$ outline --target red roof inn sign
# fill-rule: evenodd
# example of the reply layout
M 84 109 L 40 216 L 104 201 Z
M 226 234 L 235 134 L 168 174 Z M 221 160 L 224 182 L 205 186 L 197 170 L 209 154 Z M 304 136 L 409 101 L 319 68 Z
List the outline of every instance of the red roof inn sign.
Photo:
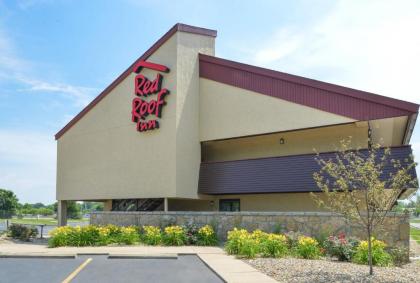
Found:
M 136 96 L 132 101 L 132 121 L 137 124 L 137 130 L 141 132 L 159 128 L 159 122 L 156 118 L 161 118 L 163 106 L 167 103 L 164 100 L 165 96 L 169 94 L 169 90 L 162 88 L 163 77 L 161 73 L 158 73 L 153 81 L 150 80 L 139 72 L 144 68 L 151 69 L 160 72 L 168 73 L 170 69 L 165 66 L 145 61 L 140 61 L 134 66 L 133 71 L 137 74 L 135 78 L 135 85 L 134 92 Z M 156 95 L 154 99 L 145 99 L 152 95 Z M 145 120 L 149 115 L 155 116 L 151 119 Z

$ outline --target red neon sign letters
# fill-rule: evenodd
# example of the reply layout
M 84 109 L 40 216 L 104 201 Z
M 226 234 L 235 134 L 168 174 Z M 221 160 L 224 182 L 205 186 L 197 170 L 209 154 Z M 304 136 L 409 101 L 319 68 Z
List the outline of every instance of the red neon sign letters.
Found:
M 169 68 L 165 66 L 149 62 L 139 61 L 132 70 L 137 74 L 135 78 L 135 84 L 134 93 L 136 96 L 132 101 L 132 121 L 137 123 L 137 130 L 141 132 L 159 128 L 159 121 L 156 119 L 145 120 L 150 115 L 158 118 L 162 118 L 162 107 L 166 104 L 165 99 L 166 95 L 169 95 L 169 90 L 162 88 L 163 77 L 159 72 L 153 81 L 150 80 L 139 72 L 143 69 L 141 68 L 146 68 L 161 72 L 169 72 Z M 147 97 L 156 94 L 156 99 L 152 99 L 146 100 Z

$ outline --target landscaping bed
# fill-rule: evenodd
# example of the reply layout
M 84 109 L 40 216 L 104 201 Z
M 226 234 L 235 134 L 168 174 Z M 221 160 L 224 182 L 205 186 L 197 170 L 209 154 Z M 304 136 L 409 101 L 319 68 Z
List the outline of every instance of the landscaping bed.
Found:
M 324 259 L 314 260 L 308 260 L 288 257 L 279 259 L 269 258 L 243 259 L 246 262 L 258 270 L 272 277 L 280 282 L 359 282 L 420 282 L 420 261 L 414 261 L 400 267 L 374 267 L 374 276 L 369 276 L 369 267 L 365 265 L 360 265 L 348 262 L 342 262 Z

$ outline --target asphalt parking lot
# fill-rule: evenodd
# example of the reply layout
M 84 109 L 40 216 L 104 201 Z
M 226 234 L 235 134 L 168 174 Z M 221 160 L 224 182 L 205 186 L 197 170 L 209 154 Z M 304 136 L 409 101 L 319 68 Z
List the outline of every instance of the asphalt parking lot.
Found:
M 213 283 L 224 282 L 195 255 L 181 255 L 171 258 L 110 258 L 106 255 L 80 255 L 75 258 L 0 258 L 0 282 L 29 282 L 33 283 L 44 282 L 158 282 L 200 282 Z

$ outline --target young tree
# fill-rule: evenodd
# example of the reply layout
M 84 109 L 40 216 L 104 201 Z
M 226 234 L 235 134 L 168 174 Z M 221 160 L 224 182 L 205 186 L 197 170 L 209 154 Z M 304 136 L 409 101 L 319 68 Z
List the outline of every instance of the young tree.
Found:
M 0 218 L 9 218 L 15 214 L 18 207 L 18 200 L 16 196 L 12 191 L 0 188 Z
M 368 256 L 371 276 L 373 274 L 372 257 L 372 233 L 381 228 L 387 215 L 405 188 L 417 188 L 417 180 L 411 173 L 415 166 L 412 156 L 402 161 L 390 159 L 390 148 L 382 148 L 378 145 L 369 145 L 369 149 L 364 151 L 356 150 L 350 150 L 351 139 L 343 141 L 340 148 L 333 159 L 324 160 L 318 156 L 317 161 L 321 167 L 320 172 L 314 173 L 314 179 L 323 193 L 319 195 L 311 194 L 319 206 L 340 214 L 366 231 L 368 244 Z M 393 168 L 389 174 L 384 173 L 384 168 Z

